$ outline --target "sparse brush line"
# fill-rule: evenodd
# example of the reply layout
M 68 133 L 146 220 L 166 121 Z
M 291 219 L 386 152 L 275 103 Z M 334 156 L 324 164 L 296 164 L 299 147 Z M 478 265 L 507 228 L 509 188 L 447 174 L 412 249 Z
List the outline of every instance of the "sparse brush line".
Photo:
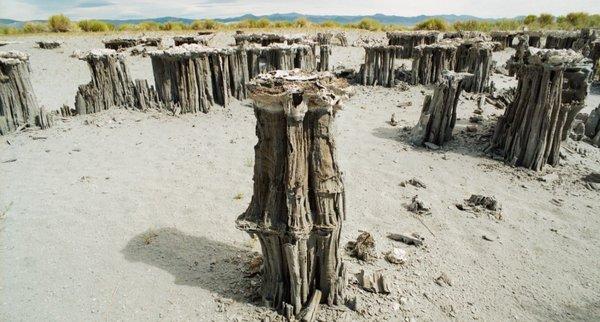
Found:
M 178 21 L 171 21 L 163 23 L 152 21 L 147 21 L 134 24 L 128 23 L 116 25 L 100 20 L 83 20 L 76 22 L 71 21 L 67 16 L 60 14 L 51 16 L 46 23 L 40 22 L 27 22 L 20 28 L 5 26 L 0 26 L 0 35 L 28 34 L 52 32 L 58 33 L 85 32 L 160 31 L 223 30 L 250 29 L 262 29 L 275 28 L 279 29 L 296 28 L 334 28 L 355 29 L 375 31 L 416 30 L 462 31 L 520 30 L 525 27 L 531 30 L 572 30 L 584 28 L 600 28 L 600 14 L 590 14 L 583 12 L 574 12 L 563 16 L 556 17 L 550 14 L 530 15 L 523 18 L 493 20 L 467 20 L 450 23 L 440 18 L 431 18 L 411 26 L 396 24 L 385 24 L 373 18 L 364 18 L 358 22 L 343 24 L 333 20 L 315 23 L 304 17 L 299 18 L 293 21 L 272 21 L 266 18 L 244 20 L 232 23 L 224 23 L 210 19 L 198 19 L 189 24 Z

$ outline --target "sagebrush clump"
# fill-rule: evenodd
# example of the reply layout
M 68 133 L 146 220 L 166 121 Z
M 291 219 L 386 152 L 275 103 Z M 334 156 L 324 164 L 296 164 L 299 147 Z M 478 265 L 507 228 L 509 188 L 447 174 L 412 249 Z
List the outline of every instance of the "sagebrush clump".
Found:
M 72 24 L 70 19 L 66 16 L 62 14 L 57 14 L 59 15 L 54 15 L 49 18 L 48 23 L 50 30 L 54 32 L 67 32 L 72 30 Z

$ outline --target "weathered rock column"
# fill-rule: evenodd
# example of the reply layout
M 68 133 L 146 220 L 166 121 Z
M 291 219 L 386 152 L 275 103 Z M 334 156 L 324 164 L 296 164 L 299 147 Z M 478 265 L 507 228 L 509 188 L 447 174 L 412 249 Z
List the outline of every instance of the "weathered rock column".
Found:
M 320 56 L 320 60 L 318 64 L 318 71 L 328 71 L 330 65 L 329 58 L 331 54 L 331 46 L 329 45 L 321 45 L 319 46 Z
M 568 105 L 571 106 L 567 115 L 562 135 L 562 140 L 566 139 L 577 115 L 585 106 L 585 101 L 588 95 L 590 85 L 592 80 L 593 64 L 591 60 L 581 56 L 577 59 L 575 59 L 565 64 L 564 73 L 564 77 L 562 93 L 562 98 L 561 98 L 563 105 Z
M 386 34 L 388 39 L 388 45 L 393 46 L 401 46 L 402 50 L 397 52 L 397 58 L 412 58 L 414 55 L 414 51 L 417 46 L 423 45 L 427 45 L 435 43 L 441 39 L 442 34 L 436 31 L 414 31 L 410 32 L 389 32 Z
M 115 107 L 120 108 L 129 108 L 138 109 L 155 108 L 159 109 L 164 107 L 155 90 L 154 87 L 148 85 L 147 80 L 138 80 L 132 81 L 129 75 L 125 62 L 125 56 L 110 49 L 100 49 L 91 51 L 80 56 L 80 59 L 87 62 L 91 72 L 91 83 L 80 85 L 75 98 L 75 109 L 77 114 L 81 115 L 95 113 Z
M 162 51 L 151 52 L 151 57 L 156 88 L 161 101 L 181 107 L 181 113 L 196 113 L 200 112 L 207 113 L 216 101 L 216 93 L 220 93 L 222 99 L 224 90 L 217 85 L 223 86 L 223 76 L 216 72 L 223 70 L 219 65 L 219 60 L 215 58 L 211 60 L 210 56 L 216 50 L 196 45 L 182 45 Z
M 298 71 L 286 72 L 278 71 L 261 75 L 248 85 L 249 94 L 254 103 L 258 141 L 255 147 L 254 192 L 249 208 L 236 221 L 238 228 L 258 236 L 264 258 L 262 277 L 262 297 L 265 304 L 278 310 L 288 317 L 302 318 L 306 314 L 314 311 L 314 304 L 321 302 L 331 305 L 343 303 L 346 284 L 346 272 L 339 253 L 340 234 L 346 210 L 344 188 L 336 154 L 332 126 L 334 116 L 341 106 L 341 100 L 347 96 L 349 89 L 345 80 L 337 79 L 330 73 L 310 74 Z
M 493 42 L 497 42 L 501 44 L 500 50 L 504 50 L 506 48 L 512 47 L 514 38 L 520 33 L 516 31 L 493 31 L 490 33 Z
M 40 110 L 36 99 L 30 79 L 29 55 L 21 52 L 0 52 L 0 135 L 4 135 L 17 129 L 22 126 L 33 125 Z
M 548 34 L 546 38 L 545 49 L 571 49 L 580 36 L 580 32 L 572 31 L 555 31 Z
M 507 68 L 510 76 L 515 76 L 518 69 L 523 63 L 527 54 L 529 54 L 528 50 L 529 46 L 529 40 L 527 35 L 518 35 L 518 43 L 516 47 L 516 51 L 514 55 L 508 60 L 507 64 Z
M 411 141 L 416 145 L 422 145 L 427 142 L 438 145 L 442 145 L 446 142 L 452 139 L 452 134 L 456 121 L 456 111 L 463 85 L 471 79 L 474 75 L 466 73 L 458 73 L 445 71 L 441 82 L 435 88 L 433 96 L 427 95 L 424 102 L 420 118 L 417 124 L 413 129 L 411 135 Z
M 437 44 L 417 46 L 414 50 L 413 54 L 412 71 L 412 85 L 420 84 L 424 85 L 435 84 L 441 80 L 442 72 L 445 70 L 454 70 L 456 65 L 456 61 L 457 45 L 454 43 L 437 43 Z
M 526 33 L 525 33 L 528 37 L 528 46 L 530 47 L 541 48 L 541 44 L 542 32 L 540 31 L 530 31 Z
M 75 107 L 78 115 L 96 113 L 114 107 L 131 107 L 135 106 L 133 83 L 126 68 L 124 56 L 111 49 L 100 49 L 91 51 L 79 58 L 88 63 L 91 73 L 92 79 L 90 83 L 84 85 L 80 85 L 75 100 Z
M 142 43 L 142 39 L 132 38 L 115 38 L 117 39 L 112 39 L 103 41 L 104 45 L 106 49 L 111 49 L 117 51 L 121 51 L 127 48 L 135 47 L 136 46 Z
M 519 82 L 514 101 L 506 110 L 504 115 L 498 119 L 491 143 L 491 149 L 502 155 L 509 165 L 521 166 L 535 170 L 541 170 L 546 163 L 554 166 L 558 164 L 562 133 L 570 107 L 561 102 L 565 66 L 581 58 L 581 55 L 571 51 L 542 50 L 528 57 L 518 71 L 517 76 Z
M 589 115 L 585 123 L 585 135 L 590 138 L 593 145 L 600 147 L 600 106 L 596 107 Z
M 474 41 L 466 41 L 458 45 L 456 57 L 456 65 L 454 71 L 459 72 L 464 72 L 473 74 L 473 77 L 467 79 L 464 85 L 464 90 L 473 93 L 481 93 L 487 90 L 489 86 L 491 72 L 493 44 L 488 42 Z
M 590 47 L 590 51 L 589 58 L 592 60 L 593 64 L 593 79 L 596 79 L 599 73 L 599 69 L 598 67 L 600 63 L 600 39 L 591 43 Z
M 394 72 L 395 68 L 395 59 L 398 52 L 402 50 L 402 47 L 398 46 L 369 46 L 365 47 L 365 61 L 361 68 L 361 85 L 378 85 L 388 87 L 394 86 L 395 82 L 395 76 Z

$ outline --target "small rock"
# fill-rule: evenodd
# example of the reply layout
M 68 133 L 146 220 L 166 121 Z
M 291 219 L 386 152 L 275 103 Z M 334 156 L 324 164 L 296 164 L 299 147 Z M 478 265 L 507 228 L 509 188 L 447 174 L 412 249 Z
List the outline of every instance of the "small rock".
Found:
M 466 127 L 466 131 L 469 132 L 473 133 L 478 131 L 478 130 L 477 126 L 473 125 L 469 125 Z
M 349 241 L 346 246 L 346 249 L 350 256 L 354 257 L 361 260 L 369 261 L 376 258 L 375 251 L 375 243 L 373 238 L 371 234 L 367 232 L 363 232 L 358 236 L 356 241 Z
M 424 143 L 425 147 L 426 147 L 431 150 L 439 150 L 440 148 L 441 147 L 433 143 L 429 142 L 426 142 Z
M 559 179 L 559 175 L 556 173 L 550 173 L 538 178 L 539 181 L 546 182 L 550 183 L 555 181 Z
M 405 207 L 407 210 L 414 213 L 421 214 L 428 213 L 430 209 L 428 209 L 430 208 L 425 206 L 423 202 L 419 200 L 417 195 L 415 195 L 412 199 L 411 203 Z
M 397 126 L 398 124 L 398 123 L 395 117 L 395 113 L 394 112 L 391 116 L 391 118 L 389 122 L 390 125 L 393 126 Z
M 407 184 L 409 184 L 415 187 L 420 188 L 426 188 L 426 186 L 423 182 L 418 179 L 414 178 L 411 178 L 411 179 L 401 182 L 399 185 L 403 187 L 406 187 Z
M 483 117 L 480 115 L 474 115 L 469 118 L 469 121 L 472 123 L 482 123 L 483 121 Z
M 448 276 L 444 273 L 443 273 L 433 281 L 440 286 L 452 286 L 452 284 Z
M 393 250 L 389 252 L 385 255 L 385 259 L 389 262 L 393 264 L 404 264 L 406 261 L 406 251 L 400 248 L 394 248 Z

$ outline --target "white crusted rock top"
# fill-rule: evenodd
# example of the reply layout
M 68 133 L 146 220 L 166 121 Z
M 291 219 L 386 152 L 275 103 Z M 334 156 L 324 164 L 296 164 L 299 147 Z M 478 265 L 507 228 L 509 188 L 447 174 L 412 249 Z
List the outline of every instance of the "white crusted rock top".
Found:
M 73 56 L 81 60 L 94 60 L 109 56 L 116 57 L 120 59 L 124 59 L 124 55 L 112 49 L 93 49 L 93 50 L 82 52 L 77 51 L 73 53 Z
M 348 98 L 352 93 L 352 89 L 345 79 L 338 79 L 330 72 L 307 72 L 297 69 L 289 71 L 283 71 L 279 70 L 264 74 L 259 75 L 252 81 L 248 85 L 250 96 L 255 102 L 255 108 L 265 109 L 274 111 L 280 111 L 285 109 L 289 101 L 300 97 L 306 109 L 324 109 L 334 113 L 342 107 L 342 101 Z
M 530 47 L 531 56 L 527 57 L 527 62 L 530 64 L 541 64 L 554 66 L 569 65 L 591 64 L 591 61 L 585 57 L 580 53 L 574 51 L 570 49 L 541 49 Z
M 4 64 L 8 64 L 12 65 L 27 62 L 29 61 L 29 54 L 17 51 L 0 51 L 0 63 Z

